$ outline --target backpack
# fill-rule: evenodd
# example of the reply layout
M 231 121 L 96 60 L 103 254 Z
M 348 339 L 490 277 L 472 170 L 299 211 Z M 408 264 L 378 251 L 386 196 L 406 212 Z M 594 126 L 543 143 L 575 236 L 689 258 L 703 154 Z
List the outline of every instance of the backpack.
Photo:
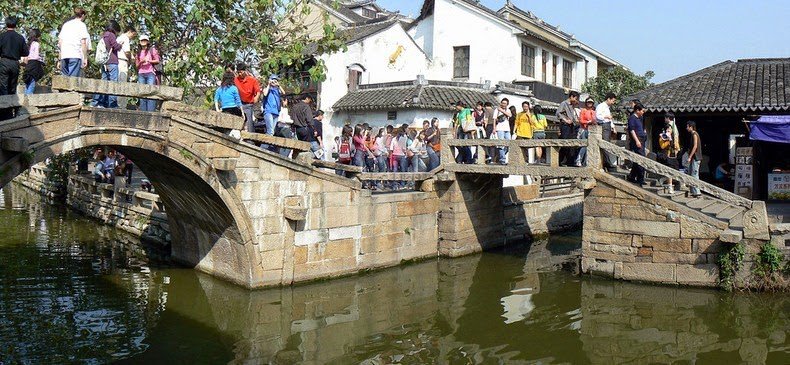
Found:
M 349 142 L 348 139 L 343 139 L 340 146 L 338 156 L 338 162 L 342 163 L 347 164 L 351 162 L 351 147 Z
M 98 44 L 96 51 L 94 60 L 96 64 L 101 65 L 105 65 L 109 60 L 110 56 L 110 52 L 108 50 L 103 36 Z

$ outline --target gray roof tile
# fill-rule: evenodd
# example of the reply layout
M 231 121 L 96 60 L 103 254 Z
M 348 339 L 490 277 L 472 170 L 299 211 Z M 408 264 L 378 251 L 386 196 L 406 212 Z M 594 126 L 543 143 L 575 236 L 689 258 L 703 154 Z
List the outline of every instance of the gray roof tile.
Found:
M 376 85 L 366 85 L 360 90 L 348 93 L 334 104 L 333 109 L 341 111 L 346 110 L 374 110 L 415 108 L 437 110 L 453 110 L 452 104 L 460 100 L 470 105 L 479 101 L 497 103 L 496 97 L 487 89 L 470 85 L 414 85 L 410 82 Z
M 746 59 L 735 62 L 727 61 L 711 66 L 690 74 L 654 86 L 625 98 L 624 100 L 639 99 L 649 112 L 770 112 L 790 110 L 790 58 L 768 58 L 764 59 Z

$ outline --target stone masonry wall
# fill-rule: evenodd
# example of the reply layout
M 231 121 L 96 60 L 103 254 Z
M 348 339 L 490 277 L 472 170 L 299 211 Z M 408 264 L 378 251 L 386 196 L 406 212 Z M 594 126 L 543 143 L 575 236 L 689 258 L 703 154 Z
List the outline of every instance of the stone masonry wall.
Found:
M 264 285 L 285 284 L 341 276 L 371 269 L 397 265 L 401 262 L 437 256 L 438 231 L 436 226 L 439 201 L 435 193 L 422 193 L 418 192 L 382 195 L 372 195 L 370 191 L 359 189 L 355 183 L 332 174 L 317 175 L 309 170 L 302 171 L 240 156 L 235 172 L 235 190 L 248 211 L 261 259 L 260 264 Z M 284 211 L 290 209 L 304 216 L 293 219 L 286 218 Z
M 663 206 L 650 201 L 647 197 L 634 195 L 599 181 L 584 200 L 584 224 L 582 248 L 582 272 L 606 276 L 618 279 L 701 286 L 716 286 L 720 271 L 716 265 L 717 255 L 725 247 L 718 239 L 721 230 L 711 225 L 683 214 L 669 206 Z
M 537 198 L 537 185 L 524 185 L 504 188 L 505 201 L 504 214 L 504 232 L 509 240 L 527 239 L 538 236 L 580 228 L 582 224 L 584 203 L 584 193 L 578 193 L 549 197 Z M 521 192 L 534 189 L 533 193 L 522 194 Z
M 456 257 L 503 245 L 507 240 L 503 233 L 504 227 L 504 212 L 502 200 L 502 177 L 495 175 L 481 175 L 467 176 L 457 173 L 456 180 L 449 182 L 443 182 L 437 186 L 437 192 L 441 202 L 441 209 L 438 228 L 441 239 L 439 245 L 439 253 L 444 256 Z

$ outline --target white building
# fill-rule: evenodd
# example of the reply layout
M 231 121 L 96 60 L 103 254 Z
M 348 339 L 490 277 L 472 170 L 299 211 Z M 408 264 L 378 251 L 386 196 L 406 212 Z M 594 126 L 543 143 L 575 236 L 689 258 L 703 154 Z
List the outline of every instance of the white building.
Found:
M 467 104 L 483 100 L 485 95 L 498 99 L 505 96 L 520 110 L 520 101 L 527 100 L 551 108 L 564 99 L 569 90 L 580 90 L 583 83 L 603 69 L 620 65 L 615 61 L 527 11 L 521 10 L 508 1 L 497 11 L 488 8 L 473 0 L 425 0 L 415 21 L 380 8 L 371 1 L 349 1 L 313 0 L 320 16 L 324 11 L 348 39 L 347 51 L 316 56 L 327 66 L 326 80 L 318 87 L 319 107 L 326 112 L 325 140 L 331 140 L 346 123 L 366 122 L 378 126 L 407 123 L 418 127 L 424 119 L 435 117 L 448 120 L 452 112 L 449 104 L 467 96 Z M 441 91 L 430 103 L 424 103 L 426 93 Z M 376 95 L 381 98 L 401 97 L 397 103 L 378 101 Z

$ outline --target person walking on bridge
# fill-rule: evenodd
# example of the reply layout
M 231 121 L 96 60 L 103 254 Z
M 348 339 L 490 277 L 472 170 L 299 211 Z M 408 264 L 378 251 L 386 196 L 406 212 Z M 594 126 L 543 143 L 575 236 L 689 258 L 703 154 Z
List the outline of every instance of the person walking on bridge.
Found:
M 630 138 L 630 142 L 629 147 L 631 151 L 641 156 L 645 156 L 645 145 L 647 136 L 643 122 L 644 108 L 642 104 L 635 104 L 633 108 L 634 112 L 629 118 L 628 123 L 628 131 Z M 645 181 L 645 170 L 637 163 L 632 161 L 632 168 L 628 177 L 629 181 L 635 182 L 641 186 Z
M 0 95 L 11 95 L 16 93 L 18 83 L 20 66 L 19 62 L 23 57 L 27 57 L 29 53 L 29 49 L 24 37 L 16 32 L 17 22 L 16 17 L 8 16 L 5 20 L 5 24 L 6 30 L 0 36 Z
M 689 146 L 688 155 L 685 160 L 689 175 L 699 180 L 699 172 L 702 158 L 701 147 L 702 146 L 695 121 L 688 121 L 686 124 L 686 130 L 690 134 L 688 146 Z M 693 197 L 699 197 L 701 193 L 698 187 L 694 186 L 690 186 L 690 195 Z
M 599 104 L 595 109 L 595 117 L 597 124 L 602 127 L 602 139 L 608 142 L 611 138 L 613 127 L 613 119 L 610 108 L 616 101 L 616 95 L 610 92 L 606 94 L 604 101 Z M 604 150 L 603 152 L 604 160 L 604 167 L 608 169 L 615 169 L 617 166 L 616 157 L 610 153 Z
M 99 41 L 100 43 L 97 48 L 96 59 L 98 63 L 105 62 L 100 64 L 101 72 L 101 79 L 106 81 L 117 82 L 119 75 L 118 62 L 119 64 L 118 54 L 122 49 L 122 45 L 117 42 L 117 35 L 121 30 L 120 25 L 114 20 L 109 20 L 106 26 L 104 33 Z M 113 95 L 99 94 L 95 94 L 93 99 L 92 106 L 96 107 L 113 108 L 118 108 L 117 96 Z M 103 49 L 107 58 L 102 59 L 102 47 Z
M 90 35 L 84 22 L 86 18 L 87 14 L 83 8 L 77 7 L 73 10 L 74 15 L 71 20 L 64 23 L 58 35 L 58 46 L 60 54 L 58 64 L 61 74 L 66 76 L 81 77 L 81 70 L 87 67 L 88 59 L 88 51 L 90 48 Z
M 261 89 L 259 81 L 247 70 L 247 65 L 243 63 L 239 63 L 236 68 L 237 74 L 235 82 L 240 94 L 245 121 L 245 128 L 247 132 L 254 132 L 253 105 L 260 101 L 261 95 Z M 312 112 L 309 117 L 312 118 Z
M 136 58 L 136 65 L 138 69 L 138 84 L 156 85 L 156 76 L 155 65 L 160 64 L 161 60 L 158 50 L 152 45 L 148 35 L 141 35 L 139 39 L 141 48 L 139 53 Z M 154 111 L 156 106 L 156 101 L 152 99 L 140 99 L 139 106 L 139 110 L 144 111 Z
M 575 110 L 576 106 L 578 103 L 580 95 L 577 91 L 571 91 L 567 99 L 560 104 L 557 110 L 556 115 L 560 122 L 560 139 L 576 139 L 579 127 L 579 117 Z M 576 152 L 575 148 L 564 147 L 560 148 L 559 159 L 560 164 L 568 166 L 575 164 Z

